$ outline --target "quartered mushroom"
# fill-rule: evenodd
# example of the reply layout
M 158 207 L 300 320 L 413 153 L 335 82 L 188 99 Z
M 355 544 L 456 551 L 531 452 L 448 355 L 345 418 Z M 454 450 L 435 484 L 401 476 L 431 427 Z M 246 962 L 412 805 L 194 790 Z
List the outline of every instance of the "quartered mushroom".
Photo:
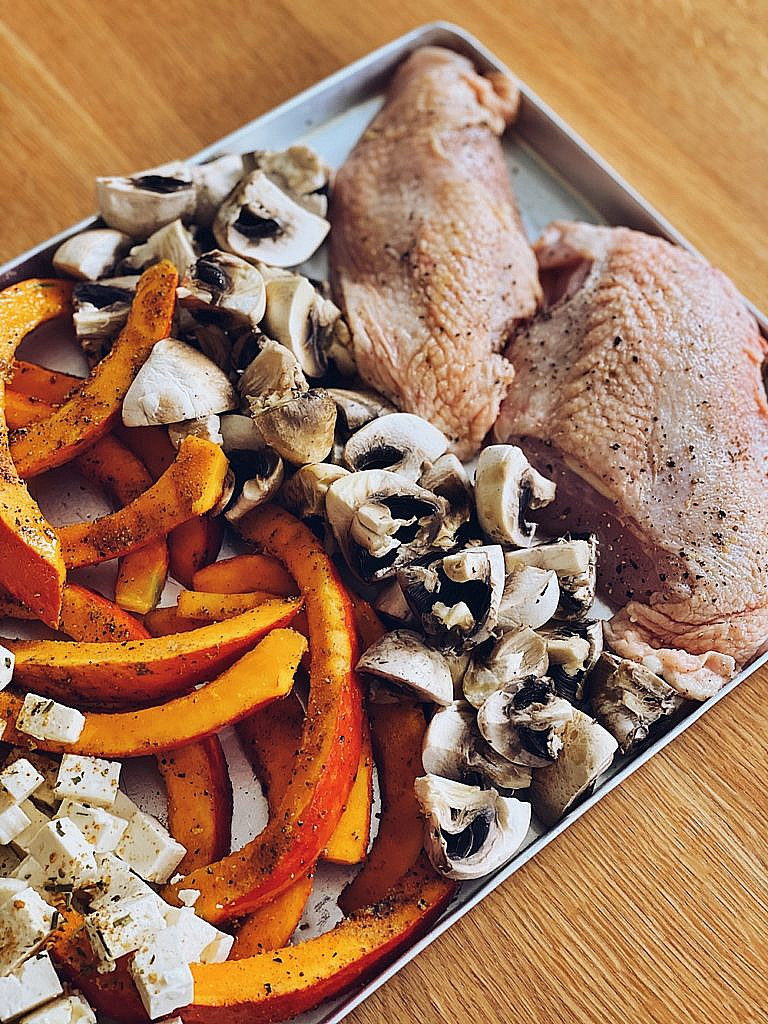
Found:
M 302 518 L 314 516 L 324 516 L 325 512 L 327 491 L 335 481 L 350 474 L 345 468 L 326 463 L 318 463 L 301 467 L 284 484 L 280 493 L 280 502 L 287 509 Z
M 190 220 L 196 211 L 197 193 L 189 168 L 181 162 L 173 162 L 126 177 L 97 177 L 96 182 L 97 200 L 101 217 L 107 225 L 138 239 L 146 239 L 159 228 L 178 218 Z
M 585 682 L 596 665 L 603 651 L 603 626 L 601 620 L 583 623 L 561 624 L 541 630 L 540 635 L 545 644 L 549 662 L 549 668 L 547 673 L 552 680 L 559 695 L 572 702 L 581 702 L 584 697 Z
M 182 307 L 198 315 L 204 310 L 218 313 L 225 326 L 243 325 L 255 329 L 264 316 L 266 305 L 266 288 L 260 272 L 248 262 L 235 255 L 219 250 L 211 250 L 198 257 L 177 290 L 177 296 Z
M 360 390 L 350 390 L 339 388 L 329 388 L 328 392 L 333 398 L 337 405 L 338 419 L 347 436 L 355 432 L 378 417 L 396 412 L 396 408 L 376 391 L 364 389 Z
M 174 447 L 178 450 L 183 440 L 188 436 L 194 436 L 203 438 L 215 444 L 223 445 L 223 438 L 221 432 L 221 421 L 219 416 L 214 413 L 204 417 L 182 421 L 168 426 L 168 437 Z
M 586 618 L 595 600 L 597 577 L 597 558 L 598 542 L 595 534 L 563 537 L 555 542 L 504 553 L 508 573 L 517 566 L 526 565 L 556 572 L 560 590 L 560 599 L 555 615 L 558 619 L 577 622 Z
M 454 689 L 454 696 L 457 700 L 463 696 L 462 686 L 464 676 L 470 663 L 470 653 L 466 651 L 454 651 L 444 649 L 442 652 L 449 666 L 452 677 Z
M 489 650 L 479 652 L 471 659 L 463 678 L 463 692 L 468 702 L 476 708 L 480 708 L 492 693 L 530 677 L 541 677 L 547 674 L 548 658 L 546 642 L 528 626 L 519 626 L 503 635 Z
M 196 350 L 175 339 L 169 338 L 157 343 L 134 379 L 124 398 L 122 416 L 124 425 L 130 427 L 177 423 L 183 420 L 197 419 L 234 408 L 237 404 L 237 396 L 228 378 L 213 362 Z
M 324 217 L 328 206 L 328 193 L 332 171 L 330 167 L 314 150 L 304 145 L 295 145 L 281 151 L 256 151 L 247 158 L 259 170 L 263 171 L 281 190 L 293 198 L 297 203 L 316 215 Z
M 477 727 L 475 709 L 465 702 L 456 701 L 434 714 L 425 733 L 422 757 L 423 770 L 429 774 L 482 787 L 494 786 L 504 789 L 523 789 L 529 786 L 531 779 L 531 769 L 513 763 L 500 756 L 481 736 Z
M 140 271 L 163 259 L 168 259 L 176 268 L 180 276 L 184 275 L 198 258 L 191 231 L 178 218 L 152 233 L 144 243 L 133 246 L 122 262 L 121 270 Z
M 309 385 L 298 361 L 288 349 L 273 340 L 262 337 L 259 341 L 259 352 L 245 368 L 238 385 L 240 393 L 254 417 L 271 407 L 284 403 L 309 390 Z
M 220 427 L 222 438 L 222 447 L 225 453 L 240 450 L 261 450 L 264 446 L 264 441 L 252 417 L 235 413 L 228 413 L 220 417 Z
M 357 663 L 357 670 L 408 690 L 422 700 L 446 706 L 453 701 L 453 685 L 450 671 L 440 652 L 428 646 L 423 637 L 414 632 L 400 629 L 385 634 L 365 651 Z
M 502 631 L 522 625 L 527 625 L 534 629 L 541 627 L 555 615 L 560 599 L 559 579 L 553 570 L 544 570 L 532 566 L 520 565 L 513 568 L 506 576 L 499 612 L 499 625 Z
M 281 487 L 284 477 L 284 465 L 279 455 L 267 447 L 260 450 L 253 449 L 229 451 L 228 456 L 231 470 L 234 476 L 233 490 L 224 513 L 226 519 L 234 523 L 252 509 L 272 499 Z
M 467 471 L 459 459 L 453 453 L 445 453 L 425 468 L 419 481 L 420 485 L 448 501 L 449 511 L 436 542 L 436 546 L 448 548 L 455 546 L 460 535 L 459 531 L 470 522 L 474 510 L 473 489 Z
M 496 545 L 471 547 L 448 555 L 429 556 L 399 567 L 397 577 L 407 601 L 424 632 L 445 647 L 457 650 L 466 650 L 486 640 L 495 628 L 504 585 L 502 549 Z
M 447 509 L 445 501 L 397 474 L 379 470 L 369 470 L 352 473 L 334 482 L 328 490 L 326 497 L 326 515 L 342 554 L 353 573 L 363 582 L 370 583 L 393 576 L 399 566 L 430 551 Z
M 553 825 L 575 804 L 590 795 L 599 776 L 611 766 L 617 747 L 617 742 L 612 735 L 589 716 L 574 708 L 572 719 L 565 726 L 562 736 L 563 747 L 557 760 L 553 764 L 533 770 L 530 797 L 534 813 L 546 825 Z
M 489 446 L 481 451 L 478 460 L 475 482 L 475 496 L 478 519 L 484 534 L 491 540 L 526 548 L 533 542 L 536 526 L 526 520 L 529 510 L 544 507 L 555 499 L 556 485 L 532 468 L 521 449 L 515 446 L 502 444 Z
M 97 362 L 106 354 L 127 320 L 139 276 L 125 276 L 93 282 L 83 282 L 75 285 L 73 291 L 73 324 L 80 345 L 90 364 Z
M 589 695 L 591 708 L 599 722 L 618 740 L 620 750 L 624 754 L 631 753 L 648 737 L 651 727 L 658 721 L 681 707 L 684 702 L 683 698 L 659 676 L 641 664 L 604 652 L 590 676 Z
M 107 275 L 116 265 L 132 244 L 132 239 L 123 232 L 108 228 L 96 228 L 81 232 L 65 240 L 58 248 L 52 258 L 52 262 L 57 271 L 80 280 L 94 281 Z
M 399 582 L 395 579 L 382 586 L 373 598 L 373 606 L 378 613 L 395 623 L 403 625 L 413 625 L 416 621 L 401 589 Z
M 309 259 L 323 242 L 331 225 L 328 221 L 305 208 L 280 189 L 263 171 L 257 170 L 246 176 L 220 208 L 213 223 L 213 232 L 220 247 L 247 259 L 258 260 L 279 267 L 293 267 Z
M 327 360 L 314 314 L 318 295 L 309 279 L 298 274 L 269 280 L 266 285 L 266 309 L 263 328 L 267 335 L 284 345 L 294 354 L 306 376 L 312 378 L 322 377 L 327 368 Z
M 323 389 L 313 389 L 302 393 L 283 403 L 272 405 L 260 412 L 252 414 L 265 442 L 276 450 L 285 460 L 293 465 L 301 466 L 320 462 L 327 457 L 333 446 L 336 418 L 336 405 Z
M 190 172 L 196 191 L 196 199 L 194 217 L 196 223 L 205 226 L 210 226 L 220 206 L 239 182 L 245 171 L 243 154 L 228 153 L 211 159 L 201 164 L 190 166 Z
M 492 872 L 509 860 L 525 840 L 530 822 L 530 804 L 510 797 L 502 797 L 493 789 L 484 789 L 431 775 L 425 775 L 415 781 L 415 792 L 425 819 L 425 846 L 429 859 L 437 871 L 447 877 L 460 880 L 482 877 Z
M 566 723 L 571 720 L 573 709 L 570 703 L 557 696 L 552 680 L 545 678 L 530 677 L 520 683 L 515 683 L 491 694 L 478 711 L 478 726 L 481 733 L 494 750 L 511 761 L 532 767 L 541 767 L 554 761 L 562 748 L 562 734 Z
M 395 472 L 414 482 L 418 480 L 425 465 L 433 462 L 446 452 L 449 442 L 445 435 L 437 428 L 421 417 L 406 413 L 392 413 L 374 419 L 355 432 L 346 443 L 344 450 L 344 461 L 349 468 L 355 471 L 377 469 Z

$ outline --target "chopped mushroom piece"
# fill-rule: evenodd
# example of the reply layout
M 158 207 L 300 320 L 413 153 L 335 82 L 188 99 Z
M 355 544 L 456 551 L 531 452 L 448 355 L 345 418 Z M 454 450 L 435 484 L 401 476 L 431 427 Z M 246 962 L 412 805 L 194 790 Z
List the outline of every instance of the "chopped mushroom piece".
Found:
M 229 413 L 220 417 L 220 427 L 222 438 L 221 445 L 225 453 L 240 450 L 261 450 L 264 446 L 264 441 L 252 417 L 235 413 Z
M 603 651 L 603 630 L 601 620 L 569 625 L 564 625 L 542 630 L 540 635 L 545 643 L 549 661 L 548 675 L 552 679 L 558 694 L 573 703 L 583 701 L 585 684 L 589 675 L 597 663 Z
M 199 165 L 194 165 L 189 169 L 195 186 L 196 198 L 194 221 L 202 226 L 210 226 L 220 206 L 239 182 L 245 171 L 243 154 L 228 153 L 211 159 Z
M 257 170 L 248 175 L 219 209 L 213 224 L 213 232 L 220 247 L 244 258 L 261 261 L 277 267 L 293 267 L 309 259 L 325 239 L 330 227 L 329 222 L 306 209 L 275 185 L 265 173 Z
M 279 188 L 312 213 L 324 217 L 327 211 L 329 186 L 332 172 L 330 167 L 314 150 L 304 145 L 294 145 L 282 151 L 257 151 L 250 155 L 250 159 L 258 169 L 264 172 Z
M 266 288 L 260 272 L 246 261 L 235 255 L 218 250 L 210 250 L 199 257 L 177 290 L 180 305 L 198 315 L 203 310 L 220 312 L 224 325 L 241 324 L 255 329 L 264 316 L 266 305 Z
M 321 462 L 327 457 L 333 446 L 336 420 L 336 405 L 323 389 L 314 389 L 300 394 L 285 402 L 272 405 L 260 412 L 251 412 L 266 444 L 272 447 L 289 463 L 300 466 Z
M 239 390 L 254 416 L 273 406 L 279 405 L 310 389 L 300 365 L 293 354 L 287 348 L 270 339 L 262 338 L 260 342 L 260 351 L 244 370 L 239 383 Z
M 419 416 L 405 413 L 392 413 L 374 419 L 354 433 L 347 442 L 344 449 L 344 461 L 349 468 L 356 471 L 372 469 L 390 470 L 416 482 L 419 478 L 425 465 L 433 462 L 446 452 L 449 441 L 442 432 Z
M 265 333 L 288 348 L 295 356 L 306 376 L 312 378 L 322 377 L 327 367 L 327 358 L 319 343 L 319 334 L 313 315 L 317 297 L 314 287 L 308 279 L 299 275 L 293 275 L 286 277 L 278 277 L 266 283 L 266 310 L 264 318 Z
M 530 795 L 533 811 L 545 825 L 553 825 L 574 805 L 591 794 L 599 776 L 610 767 L 617 748 L 617 742 L 611 734 L 590 717 L 578 710 L 574 710 L 572 719 L 567 723 L 562 735 L 563 749 L 555 763 L 533 771 Z
M 648 737 L 650 729 L 659 719 L 672 713 L 683 705 L 684 699 L 660 677 L 644 666 L 629 660 L 619 658 L 605 651 L 599 660 L 590 678 L 589 695 L 591 707 L 598 721 L 614 735 L 623 754 L 631 753 Z
M 75 285 L 73 292 L 73 323 L 78 340 L 90 365 L 100 360 L 110 349 L 114 340 L 122 329 L 128 317 L 139 276 L 126 276 L 94 282 L 85 282 Z
M 463 691 L 466 698 L 475 708 L 480 708 L 491 694 L 513 683 L 518 683 L 531 676 L 542 677 L 547 673 L 548 661 L 546 642 L 528 626 L 521 626 L 506 633 L 484 654 L 479 653 L 472 658 L 463 678 Z
M 404 625 L 414 625 L 416 621 L 397 580 L 393 580 L 381 587 L 373 599 L 373 605 L 376 611 L 393 622 Z
M 219 415 L 212 414 L 207 416 L 183 421 L 168 425 L 168 437 L 175 449 L 179 449 L 184 438 L 191 435 L 204 438 L 214 444 L 223 445 L 223 439 L 221 433 L 221 421 Z
M 526 565 L 556 572 L 560 589 L 560 600 L 555 614 L 558 619 L 569 621 L 581 621 L 587 617 L 595 599 L 597 576 L 597 537 L 593 534 L 561 538 L 556 542 L 504 553 L 507 571 L 522 565 Z
M 121 269 L 139 271 L 163 259 L 168 259 L 176 268 L 180 276 L 184 275 L 197 259 L 197 252 L 193 243 L 192 234 L 179 218 L 153 232 L 145 243 L 133 246 L 121 265 Z
M 102 229 L 96 228 L 77 233 L 66 240 L 59 246 L 52 258 L 52 262 L 57 271 L 81 280 L 93 281 L 107 275 L 115 266 L 132 244 L 131 238 L 123 232 L 107 228 Z
M 395 406 L 373 390 L 350 390 L 338 388 L 329 388 L 328 392 L 333 398 L 337 406 L 339 421 L 348 436 L 380 416 L 396 412 Z
M 554 501 L 556 485 L 533 469 L 520 448 L 510 445 L 491 445 L 481 451 L 478 460 L 475 483 L 475 495 L 478 519 L 485 535 L 491 540 L 520 547 L 527 547 L 533 542 L 536 526 L 526 520 L 529 510 L 540 508 Z
M 534 767 L 541 767 L 555 760 L 562 747 L 562 733 L 565 725 L 572 717 L 573 709 L 569 702 L 557 696 L 552 681 L 547 678 L 530 677 L 520 683 L 515 683 L 491 694 L 478 711 L 478 726 L 482 735 L 499 754 L 516 763 Z
M 157 343 L 134 379 L 124 398 L 122 415 L 124 424 L 129 427 L 176 423 L 184 420 L 201 418 L 231 409 L 237 405 L 236 394 L 226 375 L 210 360 L 199 352 L 177 340 L 170 338 Z
M 124 232 L 134 238 L 146 239 L 159 228 L 178 218 L 189 220 L 194 215 L 196 204 L 196 190 L 189 168 L 181 162 L 174 162 L 138 173 L 130 177 L 97 177 L 96 182 L 97 199 L 101 216 L 108 226 Z
M 411 631 L 400 629 L 385 634 L 366 651 L 357 663 L 357 670 L 412 691 L 420 700 L 426 700 L 445 706 L 453 701 L 453 685 L 450 670 L 440 652 L 428 646 L 422 636 Z
M 430 860 L 437 871 L 449 878 L 464 880 L 482 877 L 503 866 L 524 842 L 528 832 L 531 810 L 528 803 L 500 795 L 493 789 L 485 790 L 429 774 L 415 781 L 416 795 L 425 818 L 425 846 Z
M 445 453 L 439 457 L 424 470 L 419 481 L 421 486 L 444 498 L 448 502 L 449 510 L 435 545 L 444 548 L 455 547 L 461 528 L 470 523 L 474 509 L 473 488 L 466 470 L 460 460 L 453 453 Z
M 350 474 L 345 468 L 326 463 L 318 463 L 301 467 L 282 487 L 280 501 L 285 508 L 302 518 L 313 516 L 321 516 L 325 515 L 326 495 L 329 487 L 337 480 Z
M 233 523 L 252 509 L 272 499 L 277 493 L 284 479 L 284 463 L 277 453 L 267 448 L 259 450 L 232 451 L 228 453 L 231 469 L 234 475 L 234 485 L 224 517 Z
M 560 598 L 560 592 L 557 574 L 552 570 L 544 570 L 531 566 L 522 565 L 515 568 L 507 575 L 501 600 L 498 619 L 501 629 L 505 631 L 520 625 L 527 625 L 534 629 L 541 627 L 553 617 L 557 609 Z

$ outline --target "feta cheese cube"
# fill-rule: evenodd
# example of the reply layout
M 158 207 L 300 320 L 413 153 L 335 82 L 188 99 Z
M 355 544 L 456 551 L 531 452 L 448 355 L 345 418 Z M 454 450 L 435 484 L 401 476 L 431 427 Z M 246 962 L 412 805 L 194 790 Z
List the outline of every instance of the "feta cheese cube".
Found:
M 23 880 L 10 876 L 12 877 L 4 877 L 0 878 L 0 908 L 2 908 L 7 902 L 21 891 L 27 887 Z
M 135 814 L 139 813 L 140 809 L 136 803 L 130 799 L 124 791 L 118 789 L 113 806 L 111 809 L 113 813 L 129 822 L 133 818 Z
M 32 693 L 27 693 L 16 722 L 16 729 L 38 739 L 69 743 L 75 742 L 79 739 L 85 724 L 85 717 L 77 710 Z
M 20 805 L 23 811 L 29 819 L 30 823 L 23 831 L 16 836 L 12 842 L 13 847 L 23 855 L 28 854 L 30 844 L 41 827 L 49 822 L 50 818 L 40 810 L 29 799 Z
M 189 965 L 183 961 L 178 944 L 161 932 L 149 943 L 143 946 L 135 955 L 131 964 L 131 973 L 145 1009 L 150 1019 L 154 1020 L 192 1002 L 194 995 L 194 981 Z
M 53 788 L 58 772 L 59 762 L 51 756 L 38 752 L 27 752 L 23 753 L 17 749 L 12 752 L 5 760 L 3 768 L 8 768 L 20 760 L 27 760 L 43 777 L 43 782 L 38 786 L 33 795 L 36 802 L 55 808 L 59 804 L 53 793 Z
M 14 971 L 26 958 L 33 954 L 51 931 L 55 912 L 32 888 L 26 887 L 17 893 L 0 908 L 0 975 Z
M 18 1024 L 96 1024 L 96 1017 L 92 1009 L 82 996 L 78 994 L 64 996 L 24 1017 Z
M 169 907 L 146 882 L 133 872 L 126 863 L 111 853 L 102 854 L 96 853 L 98 879 L 90 893 L 90 904 L 91 910 L 110 908 L 120 901 L 140 896 L 147 896 L 153 898 L 161 914 L 165 914 Z
M 0 876 L 5 877 L 11 875 L 19 863 L 20 858 L 11 847 L 0 847 Z
M 114 849 L 127 827 L 127 821 L 101 808 L 68 799 L 64 799 L 56 815 L 57 818 L 69 818 L 81 832 L 88 843 L 93 846 L 96 852 L 110 852 Z
M 0 978 L 0 1021 L 4 1022 L 34 1009 L 42 1004 L 46 1003 L 62 993 L 62 986 L 47 952 L 40 952 L 23 963 L 13 974 Z
M 0 771 L 0 786 L 13 802 L 20 804 L 24 801 L 45 781 L 43 775 L 37 771 L 28 759 L 22 757 Z
M 121 767 L 120 763 L 93 757 L 65 754 L 62 759 L 54 792 L 57 798 L 62 799 L 66 798 L 105 808 L 112 808 L 117 794 Z
M 165 923 L 156 895 L 138 895 L 97 909 L 86 917 L 86 929 L 94 951 L 99 961 L 98 972 L 105 973 L 113 970 L 118 958 L 137 949 L 159 930 L 164 929 Z
M 26 856 L 12 872 L 12 877 L 16 878 L 24 882 L 26 885 L 39 892 L 44 891 L 49 881 L 47 876 L 37 861 L 32 856 Z
M 29 852 L 38 862 L 49 879 L 57 884 L 70 885 L 74 888 L 79 888 L 97 880 L 97 870 L 93 849 L 73 822 L 65 818 L 52 820 L 40 828 L 30 844 Z
M 15 654 L 0 644 L 0 690 L 4 690 L 9 685 L 12 680 L 15 666 Z
M 197 916 L 191 907 L 170 907 L 164 914 L 168 932 L 175 935 L 185 961 L 189 963 L 202 963 L 219 962 L 226 960 L 234 943 L 234 937 L 219 930 L 202 918 Z
M 133 815 L 123 836 L 115 850 L 116 854 L 124 860 L 142 877 L 148 881 L 163 883 L 167 881 L 186 854 L 186 848 L 174 840 L 158 821 L 143 812 L 139 811 Z
M 21 807 L 15 804 L 11 804 L 4 809 L 0 811 L 0 844 L 7 845 L 26 829 L 31 823 L 29 818 L 21 808 Z

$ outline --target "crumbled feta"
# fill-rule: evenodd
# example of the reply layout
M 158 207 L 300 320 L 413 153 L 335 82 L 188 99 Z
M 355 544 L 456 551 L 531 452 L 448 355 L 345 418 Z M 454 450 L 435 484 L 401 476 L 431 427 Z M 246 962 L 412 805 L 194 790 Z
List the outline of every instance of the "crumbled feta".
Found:
M 90 905 L 92 910 L 111 908 L 120 901 L 141 896 L 147 896 L 153 898 L 162 915 L 167 911 L 168 906 L 147 883 L 132 871 L 127 864 L 111 853 L 100 854 L 96 853 L 98 879 L 91 892 Z
M 28 799 L 37 788 L 45 781 L 43 775 L 37 771 L 27 758 L 22 757 L 0 771 L 0 786 L 12 801 L 19 804 Z
M 56 819 L 41 827 L 30 844 L 29 852 L 38 862 L 49 879 L 57 884 L 72 885 L 75 889 L 97 880 L 97 870 L 93 849 L 73 822 L 66 818 Z
M 199 889 L 180 889 L 178 892 L 178 896 L 182 904 L 186 907 L 193 907 L 200 897 L 201 893 Z
M 62 799 L 66 798 L 105 808 L 112 808 L 117 794 L 121 767 L 120 763 L 93 757 L 65 754 L 62 759 L 54 792 L 57 798 Z
M 40 892 L 44 890 L 49 881 L 48 877 L 38 862 L 31 856 L 26 856 L 12 872 L 12 876 L 22 881 L 28 886 Z
M 220 962 L 226 960 L 234 943 L 234 937 L 219 930 L 202 918 L 197 916 L 191 907 L 169 907 L 165 915 L 165 919 L 168 931 L 176 935 L 185 961 L 189 963 L 201 963 Z
M 64 799 L 55 817 L 60 818 L 69 818 L 75 824 L 89 844 L 93 846 L 96 852 L 108 852 L 113 851 L 129 824 L 123 819 L 102 808 L 71 800 Z
M 83 997 L 77 993 L 57 999 L 23 1018 L 18 1024 L 96 1024 L 96 1017 L 93 1010 Z
M 150 1019 L 154 1020 L 192 1002 L 194 995 L 194 981 L 189 965 L 185 962 L 175 935 L 166 935 L 161 931 L 137 951 L 131 963 L 131 973 L 145 1009 Z
M 8 976 L 0 978 L 0 1021 L 4 1022 L 32 1010 L 53 999 L 62 993 L 62 986 L 47 952 L 40 952 L 23 963 L 18 969 Z
M 35 694 L 29 693 L 25 696 L 22 708 L 17 718 L 16 725 L 17 730 L 24 732 L 38 739 L 72 743 L 79 739 L 85 724 L 85 718 L 79 711 Z
M 27 887 L 14 895 L 0 910 L 0 975 L 13 971 L 28 957 L 33 954 L 51 931 L 55 912 L 32 888 Z
M 124 860 L 143 878 L 150 882 L 163 883 L 167 881 L 186 854 L 186 848 L 175 840 L 170 835 L 157 820 L 139 810 L 130 820 L 127 829 L 115 850 L 116 854 Z
M 0 644 L 0 690 L 4 690 L 12 681 L 15 664 L 15 654 Z
M 18 749 L 9 755 L 4 764 L 4 768 L 8 768 L 20 760 L 28 760 L 38 773 L 42 774 L 44 780 L 36 789 L 33 796 L 34 801 L 55 809 L 58 804 L 53 792 L 53 788 L 57 776 L 59 764 L 53 757 L 37 752 L 27 752 L 23 754 Z
M 0 878 L 0 909 L 13 897 L 28 886 L 22 879 L 11 876 Z
M 87 932 L 94 951 L 99 961 L 98 972 L 105 973 L 113 970 L 118 958 L 137 949 L 158 931 L 165 928 L 165 922 L 156 895 L 138 895 L 100 908 L 89 914 L 85 920 Z
M 4 845 L 8 845 L 31 824 L 30 819 L 20 807 L 14 803 L 0 811 L 0 843 Z
M 30 823 L 25 829 L 14 838 L 12 844 L 15 849 L 23 854 L 28 854 L 30 844 L 41 827 L 49 822 L 50 818 L 35 806 L 31 801 L 28 800 L 23 802 L 20 806 L 29 819 Z

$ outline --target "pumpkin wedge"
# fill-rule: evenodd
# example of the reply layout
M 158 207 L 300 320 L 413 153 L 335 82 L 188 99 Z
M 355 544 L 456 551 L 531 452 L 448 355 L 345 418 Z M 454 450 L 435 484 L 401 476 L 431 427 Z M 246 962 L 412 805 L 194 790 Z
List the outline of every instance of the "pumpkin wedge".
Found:
M 239 851 L 185 877 L 182 882 L 165 888 L 166 898 L 175 900 L 179 888 L 195 888 L 201 891 L 195 910 L 213 923 L 250 912 L 274 898 L 314 864 L 337 826 L 354 780 L 360 758 L 362 723 L 362 693 L 354 668 L 357 646 L 349 599 L 328 556 L 310 530 L 282 509 L 270 507 L 249 512 L 238 525 L 242 535 L 273 557 L 277 557 L 299 585 L 306 606 L 310 637 L 310 686 L 306 721 L 288 787 L 277 811 L 261 834 Z
M 64 586 L 59 629 L 74 639 L 91 642 L 130 640 L 147 638 L 150 634 L 139 621 L 102 595 L 76 584 L 69 583 Z M 38 618 L 25 606 L 9 596 L 0 598 L 0 615 L 25 620 Z
M 110 431 L 119 417 L 123 399 L 136 374 L 147 358 L 156 342 L 169 336 L 175 304 L 175 291 L 179 276 L 170 261 L 164 260 L 146 270 L 141 276 L 126 324 L 107 356 L 98 363 L 80 387 L 58 408 L 40 421 L 13 432 L 10 445 L 11 454 L 20 476 L 31 477 L 66 463 Z M 10 366 L 10 357 L 5 364 Z
M 115 643 L 88 643 L 44 640 L 34 641 L 1 641 L 16 654 L 14 682 L 36 693 L 69 703 L 102 707 L 127 707 L 166 701 L 190 690 L 198 683 L 216 676 L 254 646 L 269 630 L 288 625 L 299 610 L 301 601 L 274 598 L 237 618 L 171 636 Z
M 218 446 L 203 438 L 188 436 L 182 442 L 176 460 L 160 479 L 133 501 L 116 512 L 93 521 L 60 527 L 57 531 L 66 565 L 70 568 L 91 565 L 127 554 L 168 533 L 170 529 L 194 516 L 208 511 L 220 499 L 228 467 L 227 458 Z
M 360 863 L 365 860 L 370 837 L 373 789 L 373 767 L 374 763 L 370 729 L 366 718 L 364 716 L 363 723 L 361 752 L 357 772 L 342 815 L 322 854 L 322 859 L 328 862 L 344 865 L 352 865 Z
M 84 378 L 51 369 L 23 360 L 16 359 L 13 364 L 8 385 L 9 390 L 17 394 L 35 399 L 49 405 L 60 405 L 75 388 L 82 386 Z
M 181 617 L 176 606 L 162 606 L 154 609 L 144 616 L 144 624 L 150 635 L 157 637 L 165 636 L 175 633 L 187 632 L 200 628 L 202 624 L 199 620 Z
M 276 559 L 263 554 L 253 553 L 239 555 L 219 561 L 197 571 L 192 579 L 192 589 L 212 593 L 230 594 L 251 592 L 255 590 L 268 591 L 278 596 L 292 596 L 298 593 L 298 587 L 295 581 Z
M 0 292 L 0 585 L 21 601 L 49 626 L 57 627 L 59 619 L 66 570 L 57 537 L 23 483 L 11 452 L 4 409 L 6 380 L 10 373 L 16 348 L 27 334 L 44 322 L 68 313 L 71 309 L 71 283 L 54 280 L 32 279 L 12 285 Z
M 234 945 L 230 953 L 230 960 L 241 959 L 252 956 L 267 950 L 276 949 L 287 944 L 299 923 L 312 891 L 314 869 L 300 877 L 270 902 L 259 908 L 244 919 L 238 929 Z
M 227 619 L 259 606 L 263 601 L 275 596 L 267 591 L 255 590 L 248 593 L 222 594 L 183 590 L 178 595 L 177 602 L 178 614 L 185 618 L 210 622 Z
M 174 579 L 186 587 L 191 587 L 194 575 L 198 570 L 214 562 L 220 550 L 224 535 L 224 523 L 222 518 L 205 515 L 191 519 L 175 528 L 169 535 L 168 539 L 171 573 Z

